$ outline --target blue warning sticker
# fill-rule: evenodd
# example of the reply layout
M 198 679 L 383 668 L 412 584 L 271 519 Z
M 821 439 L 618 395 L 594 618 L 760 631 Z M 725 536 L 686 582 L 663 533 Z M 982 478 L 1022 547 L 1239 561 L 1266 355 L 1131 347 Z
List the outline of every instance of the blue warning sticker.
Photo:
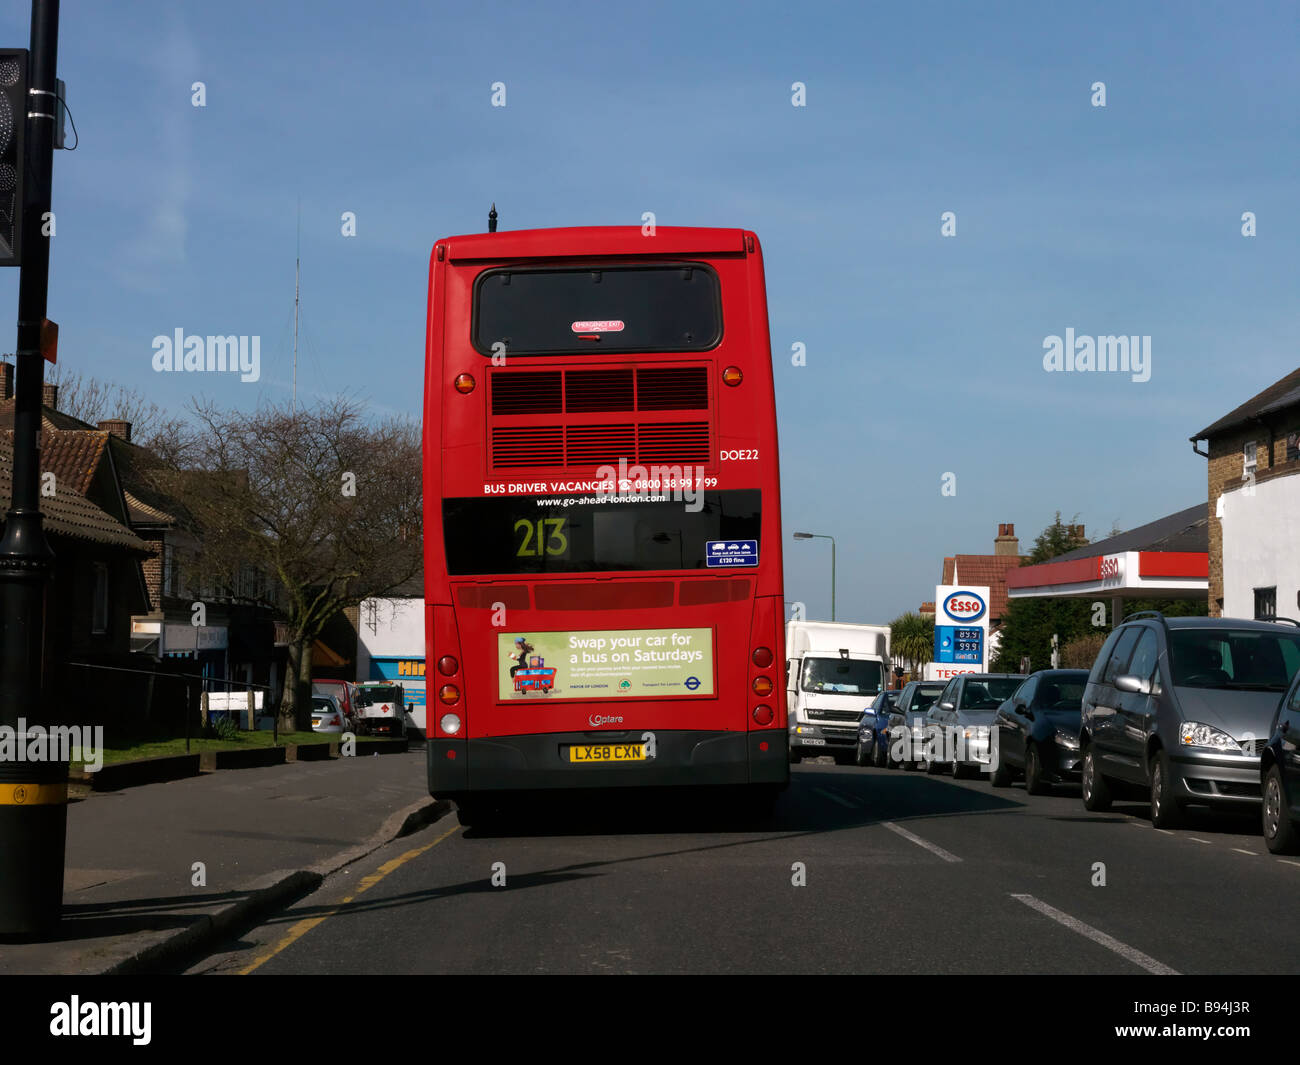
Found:
M 717 568 L 758 565 L 758 540 L 719 540 L 706 542 L 706 563 L 708 568 Z

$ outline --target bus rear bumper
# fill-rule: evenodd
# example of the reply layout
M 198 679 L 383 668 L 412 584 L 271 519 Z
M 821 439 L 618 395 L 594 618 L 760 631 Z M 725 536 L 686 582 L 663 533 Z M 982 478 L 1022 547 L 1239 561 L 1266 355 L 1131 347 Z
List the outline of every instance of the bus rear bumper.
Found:
M 442 799 L 468 792 L 560 788 L 598 788 L 753 784 L 786 785 L 789 780 L 787 737 L 782 729 L 749 732 L 655 731 L 655 757 L 644 761 L 572 762 L 568 753 L 572 746 L 640 744 L 641 732 L 562 733 L 453 740 L 431 737 L 427 741 L 429 794 Z

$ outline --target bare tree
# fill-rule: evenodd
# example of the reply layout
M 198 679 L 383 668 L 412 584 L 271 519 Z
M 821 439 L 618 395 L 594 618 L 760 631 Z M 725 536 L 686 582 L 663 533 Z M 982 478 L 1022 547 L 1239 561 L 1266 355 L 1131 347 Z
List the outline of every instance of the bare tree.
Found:
M 79 373 L 65 372 L 64 368 L 56 365 L 47 376 L 47 382 L 59 387 L 58 410 L 93 426 L 107 419 L 121 419 L 131 423 L 133 441 L 149 448 L 160 439 L 174 438 L 180 433 L 183 419 L 173 415 L 134 390 L 120 384 L 102 381 Z
M 258 567 L 281 584 L 286 594 L 289 659 L 281 717 L 282 727 L 306 728 L 311 703 L 312 645 L 327 623 L 346 605 L 382 595 L 419 573 L 422 561 L 421 463 L 419 426 L 406 419 L 367 423 L 359 403 L 341 398 L 311 408 L 265 407 L 253 413 L 221 410 L 209 402 L 196 401 L 184 435 L 170 442 L 152 476 L 158 488 L 182 503 L 192 532 L 203 545 L 197 564 L 205 582 L 237 588 L 239 575 L 249 566 Z

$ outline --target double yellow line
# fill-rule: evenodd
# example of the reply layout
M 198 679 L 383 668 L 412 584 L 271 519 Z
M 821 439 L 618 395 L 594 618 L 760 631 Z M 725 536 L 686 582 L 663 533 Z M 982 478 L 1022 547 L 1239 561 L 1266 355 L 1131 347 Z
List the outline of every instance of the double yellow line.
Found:
M 287 948 L 303 936 L 356 899 L 404 864 L 429 850 L 459 830 L 458 823 L 428 844 L 409 851 L 381 865 L 374 873 L 362 878 L 354 893 L 342 899 L 336 907 L 319 916 L 305 919 L 293 925 L 285 936 L 272 948 L 240 971 L 238 975 L 246 975 L 252 972 Z

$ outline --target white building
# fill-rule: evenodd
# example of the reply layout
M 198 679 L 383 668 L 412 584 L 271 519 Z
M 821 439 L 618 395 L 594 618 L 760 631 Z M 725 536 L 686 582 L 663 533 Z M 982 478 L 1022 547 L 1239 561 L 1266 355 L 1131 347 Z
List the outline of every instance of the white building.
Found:
M 388 680 L 401 684 L 405 690 L 408 724 L 423 731 L 425 727 L 425 651 L 424 600 L 420 598 L 376 598 L 363 600 L 359 607 L 357 653 L 357 682 Z

